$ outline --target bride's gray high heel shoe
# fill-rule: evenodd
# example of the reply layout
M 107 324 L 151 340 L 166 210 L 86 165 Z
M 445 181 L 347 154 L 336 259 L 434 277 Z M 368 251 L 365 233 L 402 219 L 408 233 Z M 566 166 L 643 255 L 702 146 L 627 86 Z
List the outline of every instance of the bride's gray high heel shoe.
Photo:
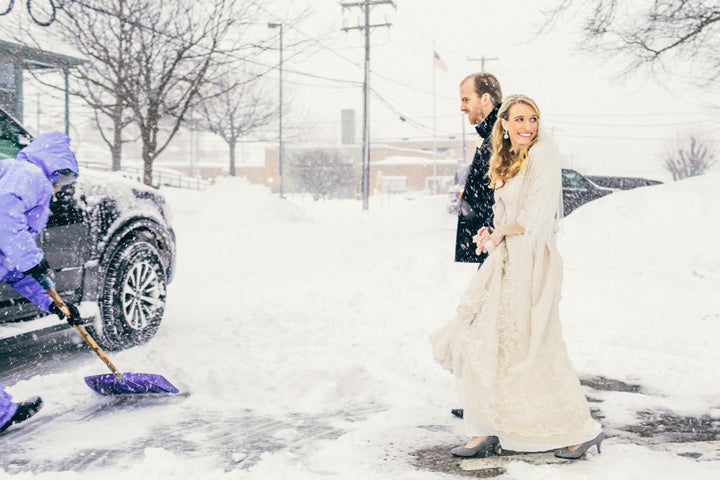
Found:
M 486 456 L 495 452 L 499 444 L 499 439 L 495 436 L 490 436 L 478 443 L 475 447 L 469 448 L 462 446 L 454 448 L 451 451 L 452 455 L 459 457 L 465 457 Z
M 570 450 L 567 448 L 563 448 L 555 451 L 555 456 L 560 458 L 569 459 L 578 459 L 585 455 L 588 449 L 594 445 L 597 447 L 598 454 L 602 453 L 601 452 L 601 444 L 604 439 L 604 433 L 602 432 L 593 439 L 583 443 L 575 450 Z

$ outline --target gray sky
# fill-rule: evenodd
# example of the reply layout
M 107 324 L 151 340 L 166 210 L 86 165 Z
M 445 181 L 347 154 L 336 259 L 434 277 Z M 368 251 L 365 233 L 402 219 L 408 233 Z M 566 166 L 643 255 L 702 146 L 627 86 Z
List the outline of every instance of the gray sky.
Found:
M 392 23 L 392 27 L 372 29 L 371 67 L 373 72 L 371 86 L 384 100 L 373 98 L 370 107 L 372 139 L 433 138 L 433 74 L 435 78 L 436 137 L 461 136 L 463 120 L 459 111 L 458 83 L 467 74 L 481 69 L 480 57 L 486 57 L 485 69 L 498 76 L 505 94 L 524 93 L 534 98 L 540 106 L 545 124 L 555 135 L 568 164 L 586 173 L 644 175 L 662 179 L 667 175 L 661 166 L 661 157 L 675 137 L 692 133 L 699 134 L 718 147 L 714 124 L 720 116 L 720 109 L 708 107 L 708 94 L 663 75 L 663 86 L 645 71 L 619 79 L 623 63 L 602 61 L 577 47 L 578 27 L 569 19 L 548 34 L 534 35 L 542 20 L 538 3 L 551 4 L 532 0 L 511 0 L 503 2 L 476 0 L 396 0 L 397 10 L 388 5 L 373 7 L 371 23 Z M 287 29 L 286 37 L 309 35 L 321 30 L 332 32 L 332 38 L 322 41 L 317 53 L 310 58 L 292 58 L 286 65 L 285 86 L 294 108 L 311 113 L 329 139 L 338 139 L 340 108 L 356 108 L 358 125 L 362 117 L 362 90 L 359 86 L 291 73 L 297 71 L 334 79 L 362 82 L 363 41 L 361 31 L 341 32 L 342 25 L 354 26 L 361 22 L 358 9 L 341 9 L 339 0 L 316 0 L 304 2 L 293 0 L 279 3 L 296 10 L 309 5 L 313 15 L 305 22 Z M 447 74 L 432 67 L 433 46 L 448 67 Z M 405 123 L 399 119 L 400 114 L 408 119 Z
M 370 101 L 371 140 L 432 139 L 434 122 L 437 139 L 460 138 L 464 130 L 470 143 L 474 141 L 472 129 L 459 111 L 458 84 L 467 74 L 481 70 L 480 58 L 486 57 L 485 68 L 499 78 L 505 94 L 526 93 L 540 105 L 543 125 L 554 134 L 567 164 L 587 174 L 623 174 L 670 180 L 669 174 L 662 168 L 662 157 L 678 137 L 697 134 L 720 153 L 720 137 L 714 126 L 720 118 L 720 91 L 702 91 L 677 80 L 689 66 L 679 63 L 655 78 L 645 71 L 621 78 L 622 62 L 601 60 L 592 52 L 578 48 L 578 21 L 569 17 L 549 34 L 535 35 L 543 19 L 538 4 L 553 5 L 557 0 L 506 0 L 502 2 L 482 0 L 396 0 L 397 10 L 388 5 L 373 7 L 370 23 L 391 23 L 390 28 L 380 27 L 371 30 L 371 86 L 376 95 Z M 360 8 L 342 8 L 340 0 L 270 0 L 262 4 L 263 13 L 251 33 L 260 41 L 275 41 L 278 29 L 269 29 L 266 22 L 284 22 L 284 103 L 296 122 L 313 125 L 302 137 L 314 141 L 340 141 L 340 109 L 356 109 L 358 142 L 362 118 L 363 38 L 360 30 L 344 32 L 340 29 L 361 24 Z M 48 92 L 33 97 L 28 87 L 26 122 L 49 121 Z M 310 51 L 299 52 L 291 47 L 294 42 L 317 37 L 323 34 Z M 258 60 L 269 68 L 277 63 L 277 51 L 269 51 Z M 264 79 L 266 91 L 277 92 L 277 70 Z M 448 67 L 447 74 L 433 67 L 433 48 Z M 302 22 L 289 22 L 303 9 L 308 13 Z M 28 16 L 21 8 L 11 15 Z M 187 147 L 180 138 L 178 148 Z M 78 145 L 85 138 L 76 135 Z M 7 15 L 5 22 L 16 21 Z

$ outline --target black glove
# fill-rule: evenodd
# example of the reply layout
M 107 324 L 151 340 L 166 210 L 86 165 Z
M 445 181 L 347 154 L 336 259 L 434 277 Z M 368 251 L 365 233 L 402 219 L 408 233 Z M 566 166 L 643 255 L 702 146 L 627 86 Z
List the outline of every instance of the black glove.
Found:
M 71 326 L 82 325 L 82 319 L 78 310 L 76 306 L 67 302 L 65 305 L 70 312 L 70 316 L 66 316 L 64 312 L 54 303 L 52 303 L 49 308 L 50 313 L 57 315 L 61 320 L 65 319 Z
M 48 290 L 55 287 L 54 280 L 54 272 L 50 267 L 46 259 L 44 258 L 36 265 L 22 274 L 31 276 L 46 290 Z

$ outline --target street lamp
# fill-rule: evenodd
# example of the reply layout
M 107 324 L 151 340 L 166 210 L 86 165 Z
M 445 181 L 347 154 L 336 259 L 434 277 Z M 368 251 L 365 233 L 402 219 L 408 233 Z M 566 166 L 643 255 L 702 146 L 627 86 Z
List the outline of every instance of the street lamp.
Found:
M 268 23 L 268 28 L 279 28 L 279 120 L 278 143 L 278 164 L 279 186 L 279 194 L 281 198 L 284 198 L 283 193 L 283 144 L 282 127 L 283 107 L 282 93 L 283 91 L 283 23 L 272 23 Z

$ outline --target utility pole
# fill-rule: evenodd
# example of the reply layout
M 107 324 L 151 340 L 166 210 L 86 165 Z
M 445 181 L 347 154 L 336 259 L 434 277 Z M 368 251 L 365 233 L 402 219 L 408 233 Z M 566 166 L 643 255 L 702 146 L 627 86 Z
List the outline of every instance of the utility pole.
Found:
M 278 148 L 278 165 L 279 187 L 279 197 L 284 199 L 283 182 L 284 184 L 283 171 L 283 160 L 284 162 L 282 121 L 283 115 L 283 34 L 283 23 L 268 23 L 268 28 L 279 28 L 279 110 Z
M 391 23 L 374 24 L 370 25 L 370 6 L 391 4 L 396 10 L 397 8 L 393 0 L 361 0 L 363 1 L 341 3 L 342 8 L 360 7 L 364 14 L 364 25 L 360 25 L 353 27 L 346 27 L 342 28 L 343 31 L 358 30 L 362 29 L 364 32 L 365 48 L 363 94 L 363 124 L 362 167 L 362 182 L 363 210 L 368 210 L 369 204 L 369 159 L 370 155 L 369 138 L 369 84 L 370 78 L 369 74 L 370 68 L 370 29 L 378 27 L 390 27 Z
M 436 69 L 433 64 L 432 73 L 433 71 L 432 82 L 432 87 L 433 99 L 432 112 L 433 120 L 432 124 L 433 132 L 433 150 L 432 154 L 433 166 L 433 181 L 431 190 L 432 194 L 436 194 L 438 187 L 437 164 L 437 150 L 436 127 Z M 433 62 L 435 63 L 438 54 L 437 53 L 434 39 L 432 43 L 434 57 Z
M 466 61 L 480 61 L 481 63 L 481 71 L 484 72 L 485 70 L 485 62 L 488 61 L 494 61 L 499 59 L 496 57 L 492 57 L 488 58 L 483 55 L 482 57 L 478 58 L 472 58 L 468 57 Z

